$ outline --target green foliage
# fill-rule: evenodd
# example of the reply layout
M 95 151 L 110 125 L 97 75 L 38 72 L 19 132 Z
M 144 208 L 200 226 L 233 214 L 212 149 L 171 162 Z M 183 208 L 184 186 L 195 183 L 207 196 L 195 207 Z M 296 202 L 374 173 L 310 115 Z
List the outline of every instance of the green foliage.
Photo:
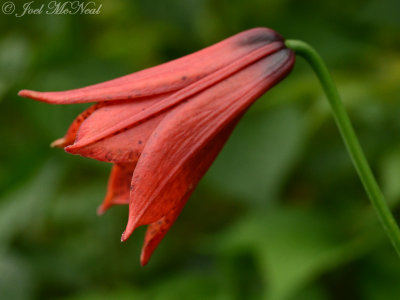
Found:
M 299 58 L 291 75 L 259 100 L 247 113 L 213 166 L 202 181 L 174 226 L 145 268 L 138 266 L 143 229 L 139 229 L 126 243 L 120 244 L 119 238 L 126 224 L 127 207 L 115 207 L 100 218 L 95 213 L 104 196 L 109 168 L 107 164 L 69 155 L 48 146 L 51 141 L 63 135 L 71 120 L 87 105 L 53 106 L 18 98 L 16 94 L 22 88 L 42 90 L 65 90 L 103 81 L 173 59 L 204 47 L 242 30 L 259 26 L 272 27 L 288 38 L 303 39 L 319 50 L 333 74 L 369 160 L 395 214 L 399 216 L 400 188 L 400 25 L 398 0 L 340 1 L 225 1 L 142 1 L 104 0 L 100 15 L 31 15 L 20 18 L 0 13 L 0 158 L 0 299 L 20 300 L 39 299 L 93 300 L 110 299 L 265 299 L 277 300 L 304 299 L 400 299 L 400 262 L 378 223 L 346 152 L 316 79 L 304 62 Z M 21 8 L 23 1 L 14 1 Z

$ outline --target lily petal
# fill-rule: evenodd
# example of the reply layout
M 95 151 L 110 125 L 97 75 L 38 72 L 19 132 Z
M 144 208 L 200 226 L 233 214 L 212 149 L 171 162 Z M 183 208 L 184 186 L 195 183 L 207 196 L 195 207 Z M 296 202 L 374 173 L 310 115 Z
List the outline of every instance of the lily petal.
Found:
M 65 136 L 56 140 L 51 143 L 51 147 L 56 147 L 63 148 L 74 143 L 78 131 L 83 122 L 96 110 L 101 106 L 100 102 L 91 106 L 84 111 L 79 115 L 75 119 L 70 126 Z
M 165 113 L 161 113 L 138 125 L 130 128 L 124 128 L 110 136 L 91 143 L 86 142 L 94 135 L 100 134 L 105 130 L 113 126 L 121 120 L 137 114 L 141 112 L 159 100 L 163 96 L 155 96 L 144 100 L 132 102 L 125 102 L 109 105 L 104 105 L 95 111 L 82 123 L 76 136 L 75 143 L 65 148 L 67 152 L 84 156 L 103 161 L 115 163 L 135 163 L 140 155 L 148 138 L 165 115 Z
M 133 99 L 162 94 L 178 90 L 232 63 L 244 55 L 249 53 L 266 45 L 276 41 L 282 41 L 282 37 L 274 31 L 266 28 L 255 28 L 240 33 L 213 45 L 196 52 L 175 60 L 144 70 L 112 80 L 82 88 L 72 90 L 57 92 L 40 92 L 28 90 L 23 90 L 19 92 L 20 96 L 34 99 L 40 101 L 56 104 L 65 104 Z
M 129 204 L 130 183 L 135 166 L 135 164 L 115 164 L 112 168 L 108 184 L 106 196 L 102 204 L 98 207 L 97 213 L 100 215 L 104 214 L 112 205 Z
M 214 140 L 218 140 L 217 136 L 237 118 L 260 96 L 285 76 L 291 70 L 294 60 L 294 53 L 286 48 L 263 58 L 204 91 L 196 95 L 170 112 L 160 123 L 149 139 L 140 157 L 133 175 L 130 198 L 129 219 L 126 229 L 121 240 L 126 240 L 137 226 L 154 223 L 166 216 L 173 205 L 190 194 L 208 167 L 193 165 L 193 157 L 195 157 Z
M 173 189 L 169 192 L 173 192 L 176 197 L 174 200 L 169 203 L 168 207 L 163 208 L 165 215 L 157 221 L 150 224 L 147 229 L 141 255 L 141 265 L 143 266 L 147 264 L 152 254 L 165 235 L 171 227 L 179 215 L 184 206 L 194 190 L 196 184 L 208 169 L 219 153 L 235 127 L 241 116 L 232 121 L 230 125 L 225 128 L 222 132 L 205 147 L 199 151 L 196 155 L 192 156 L 185 164 L 187 167 L 182 171 L 180 180 L 176 182 L 176 195 Z M 177 190 L 181 187 L 187 188 L 183 196 L 181 196 L 182 192 Z M 189 182 L 183 182 L 182 179 L 188 179 Z
M 244 56 L 221 69 L 190 85 L 164 98 L 160 95 L 160 101 L 156 102 L 137 114 L 134 114 L 124 119 L 120 119 L 120 121 L 114 125 L 109 127 L 102 131 L 91 135 L 84 141 L 76 142 L 74 146 L 79 147 L 85 146 L 89 144 L 109 136 L 126 128 L 132 127 L 145 121 L 150 118 L 176 106 L 196 94 L 211 87 L 221 81 L 231 76 L 255 62 L 284 48 L 284 43 L 280 41 L 268 44 Z

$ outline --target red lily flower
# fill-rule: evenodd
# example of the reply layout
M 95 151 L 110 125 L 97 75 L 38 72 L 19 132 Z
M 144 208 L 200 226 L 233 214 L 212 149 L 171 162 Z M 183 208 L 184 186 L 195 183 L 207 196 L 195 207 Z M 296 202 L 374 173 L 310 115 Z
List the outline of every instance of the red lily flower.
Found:
M 106 198 L 97 211 L 101 214 L 114 204 L 129 204 L 129 221 L 121 239 L 125 241 L 139 225 L 148 225 L 141 257 L 142 266 L 147 263 L 152 253 L 175 221 L 197 184 L 215 159 L 243 114 L 254 101 L 288 74 L 294 63 L 294 53 L 285 47 L 282 37 L 271 29 L 255 28 L 236 35 L 197 52 L 164 64 L 99 84 L 73 90 L 58 92 L 40 92 L 25 90 L 19 92 L 20 96 L 54 104 L 67 104 L 89 102 L 96 102 L 75 119 L 64 137 L 53 142 L 52 146 L 64 147 L 67 152 L 113 163 Z

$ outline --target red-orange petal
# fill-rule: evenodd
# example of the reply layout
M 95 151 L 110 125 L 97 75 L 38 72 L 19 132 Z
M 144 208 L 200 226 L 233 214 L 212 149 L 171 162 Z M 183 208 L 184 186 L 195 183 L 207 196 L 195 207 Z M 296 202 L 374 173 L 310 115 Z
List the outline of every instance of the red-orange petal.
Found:
M 40 92 L 28 90 L 23 90 L 19 92 L 20 96 L 34 99 L 40 101 L 56 104 L 65 104 L 121 100 L 133 99 L 161 94 L 176 91 L 232 63 L 244 55 L 249 53 L 265 45 L 275 41 L 282 41 L 282 37 L 274 31 L 266 28 L 255 28 L 240 33 L 213 45 L 196 52 L 175 60 L 147 69 L 112 80 L 82 88 L 72 90 L 57 92 Z
M 165 215 L 157 221 L 150 224 L 147 229 L 141 255 L 141 265 L 143 266 L 147 264 L 152 254 L 165 235 L 171 227 L 177 218 L 193 191 L 197 183 L 208 169 L 221 150 L 240 118 L 240 116 L 234 120 L 205 147 L 189 159 L 185 164 L 186 168 L 182 171 L 181 178 L 189 180 L 184 183 L 179 180 L 172 182 L 172 185 L 167 192 L 173 193 L 176 197 L 169 202 L 167 207 L 163 207 L 163 211 L 165 211 Z M 179 191 L 183 187 L 186 191 Z
M 65 148 L 68 153 L 76 154 L 102 161 L 114 163 L 135 163 L 138 159 L 149 137 L 165 115 L 159 115 L 149 120 L 134 127 L 128 129 L 122 132 L 88 145 L 80 147 L 75 147 L 72 145 Z
M 107 193 L 103 202 L 98 208 L 97 213 L 100 215 L 106 212 L 111 206 L 116 205 L 128 204 L 129 202 L 130 185 L 132 176 L 135 166 L 135 164 L 115 164 L 112 168 L 109 180 L 107 189 Z
M 165 114 L 160 114 L 153 117 L 147 121 L 130 128 L 126 128 L 119 132 L 115 132 L 110 136 L 88 144 L 86 140 L 114 125 L 124 119 L 141 112 L 151 105 L 158 101 L 163 96 L 155 96 L 144 100 L 132 102 L 121 102 L 113 104 L 107 104 L 98 109 L 94 112 L 82 123 L 76 136 L 75 143 L 65 148 L 67 152 L 84 156 L 103 161 L 115 163 L 136 163 L 137 160 L 148 138 Z
M 108 127 L 101 131 L 88 135 L 86 139 L 75 143 L 74 147 L 82 147 L 107 137 L 126 128 L 132 127 L 145 121 L 152 117 L 170 109 L 179 104 L 185 101 L 192 96 L 197 94 L 206 89 L 229 77 L 264 57 L 272 54 L 278 51 L 284 47 L 283 42 L 279 41 L 262 46 L 258 49 L 247 54 L 228 65 L 196 82 L 166 97 L 160 96 L 160 100 L 151 105 L 150 105 L 143 110 L 126 118 L 120 118 L 120 121 L 114 125 Z
M 84 111 L 79 115 L 75 119 L 70 126 L 67 132 L 63 137 L 56 140 L 51 143 L 51 147 L 54 147 L 63 148 L 74 143 L 78 131 L 83 122 L 96 110 L 103 104 L 99 103 L 98 103 L 91 106 Z
M 126 240 L 136 227 L 142 225 L 154 223 L 168 215 L 172 207 L 192 191 L 213 160 L 207 162 L 207 167 L 193 163 L 201 151 L 221 139 L 217 136 L 222 132 L 237 118 L 263 93 L 288 74 L 294 63 L 294 54 L 289 49 L 283 49 L 275 53 L 263 58 L 213 86 L 194 96 L 174 109 L 162 120 L 149 139 L 138 162 L 133 175 L 130 199 L 129 216 L 127 227 L 121 239 Z

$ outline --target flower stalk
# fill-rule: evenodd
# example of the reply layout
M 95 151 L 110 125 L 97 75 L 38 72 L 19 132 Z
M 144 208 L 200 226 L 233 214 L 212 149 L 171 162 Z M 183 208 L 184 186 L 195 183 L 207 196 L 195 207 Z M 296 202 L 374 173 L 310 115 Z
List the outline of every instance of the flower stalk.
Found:
M 331 107 L 334 118 L 343 139 L 346 147 L 364 187 L 369 198 L 381 222 L 386 233 L 390 239 L 398 255 L 400 256 L 400 230 L 392 214 L 378 185 L 364 154 L 349 118 L 334 82 L 325 64 L 319 54 L 311 46 L 304 42 L 299 40 L 286 40 L 285 43 L 287 47 L 292 49 L 297 54 L 304 58 L 311 66 L 319 80 L 327 97 Z

